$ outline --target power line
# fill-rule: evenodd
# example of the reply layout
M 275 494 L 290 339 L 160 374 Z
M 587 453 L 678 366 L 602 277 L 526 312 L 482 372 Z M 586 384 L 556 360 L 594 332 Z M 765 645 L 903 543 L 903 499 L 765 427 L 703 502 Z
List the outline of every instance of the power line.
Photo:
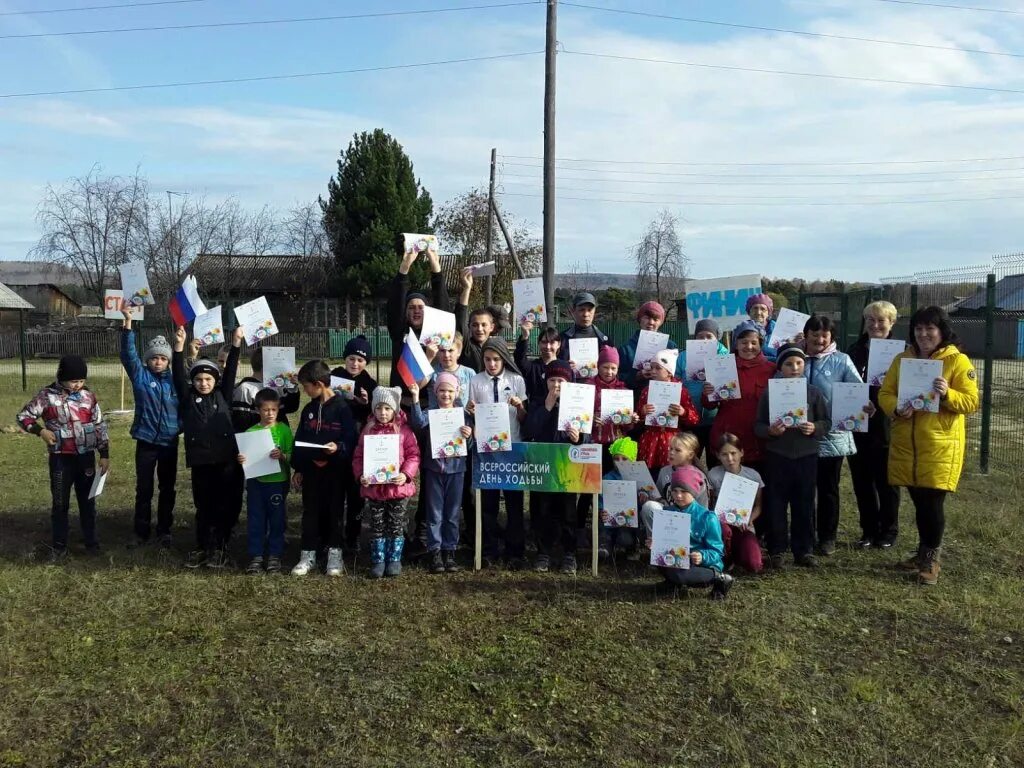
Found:
M 25 39 L 159 31 L 175 31 L 205 29 L 278 25 L 300 23 L 399 17 L 480 10 L 485 10 L 532 5 L 537 5 L 537 0 L 520 0 L 516 2 L 510 2 L 471 6 L 456 6 L 443 8 L 406 10 L 309 17 L 281 18 L 277 19 L 203 23 L 82 30 L 0 35 L 0 39 Z
M 884 2 L 892 4 L 930 7 L 957 10 L 986 12 L 1004 14 L 1024 15 L 1024 11 L 985 7 L 966 6 L 960 5 L 931 2 L 925 2 L 921 0 L 875 0 L 878 2 Z
M 6 11 L 0 12 L 0 16 L 33 15 L 51 14 L 114 9 L 127 9 L 154 6 L 173 5 L 206 2 L 208 0 L 153 0 L 149 2 L 128 3 L 101 5 L 68 8 L 33 10 Z
M 943 51 L 1020 58 L 1024 58 L 1024 53 L 1018 53 L 978 49 L 971 49 L 952 46 L 914 42 L 814 32 L 810 31 L 745 24 L 646 12 L 603 7 L 586 4 L 562 1 L 561 5 L 571 7 L 627 15 L 684 22 L 756 31 L 762 31 L 819 38 L 937 50 Z
M 579 51 L 562 50 L 562 53 L 569 55 L 618 60 L 731 71 L 735 71 L 837 80 L 938 88 L 943 88 L 1000 93 L 1024 94 L 1024 89 L 1016 89 L 914 81 L 829 74 L 747 67 L 731 65 L 722 65 L 693 62 L 647 58 Z
M 712 186 L 771 186 L 775 187 L 786 186 L 870 186 L 880 184 L 935 184 L 1001 181 L 1015 181 L 1024 180 L 1024 176 L 1009 176 L 907 180 L 824 181 L 710 181 L 690 180 L 680 181 L 668 180 L 604 179 L 589 177 L 577 177 L 560 175 L 560 180 L 598 182 L 606 181 L 610 183 L 623 184 L 670 185 L 674 186 L 689 185 Z M 507 173 L 503 173 L 501 178 L 518 178 L 539 181 L 541 177 L 532 175 Z
M 863 206 L 917 204 L 960 203 L 1014 200 L 1024 199 L 1024 195 L 1008 195 L 1002 196 L 948 199 L 924 199 L 863 202 L 814 201 L 790 203 L 766 201 L 760 202 L 711 202 L 671 200 L 652 201 L 644 200 L 627 200 L 603 198 L 588 198 L 569 196 L 559 196 L 559 200 L 614 203 L 621 204 L 669 205 L 744 207 L 755 206 Z M 503 196 L 511 196 L 533 198 L 542 198 L 541 194 L 514 193 L 504 192 Z
M 675 172 L 585 168 L 557 166 L 559 170 L 607 174 L 688 178 L 694 177 L 732 179 L 750 178 L 757 179 L 822 178 L 865 178 L 903 176 L 940 176 L 944 174 L 963 172 L 955 169 L 927 171 L 907 171 L 891 173 L 876 172 L 839 174 L 831 173 L 800 173 L 766 174 L 741 173 L 723 174 L 692 172 Z M 1024 170 L 1023 166 L 1022 167 L 996 168 L 970 169 L 971 173 L 1010 172 Z M 532 164 L 502 161 L 500 164 L 514 167 L 537 168 L 542 166 Z
M 972 163 L 1015 161 L 1024 160 L 1024 156 L 1010 156 L 1004 157 L 947 159 L 894 160 L 882 161 L 842 161 L 838 162 L 812 161 L 730 162 L 648 161 L 572 158 L 555 158 L 559 162 L 629 165 L 673 166 L 696 167 L 756 167 L 817 166 L 828 167 L 851 166 L 894 165 Z M 506 154 L 502 158 L 533 160 L 543 160 L 541 156 L 526 156 Z
M 523 52 L 414 63 L 318 72 L 206 80 L 104 87 L 47 91 L 0 94 L 0 99 L 28 97 L 112 92 L 227 84 L 258 82 L 332 76 L 337 75 L 411 69 L 453 64 L 487 61 L 539 55 L 544 51 Z

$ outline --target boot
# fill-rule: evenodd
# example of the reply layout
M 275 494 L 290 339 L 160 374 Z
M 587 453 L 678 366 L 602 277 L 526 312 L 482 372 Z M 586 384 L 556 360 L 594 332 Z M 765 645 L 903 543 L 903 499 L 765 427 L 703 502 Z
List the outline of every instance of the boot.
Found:
M 388 540 L 388 549 L 386 559 L 385 577 L 396 577 L 400 575 L 402 571 L 401 561 L 405 542 L 404 537 L 396 537 Z
M 940 562 L 941 546 L 933 549 L 924 549 L 918 574 L 918 582 L 923 585 L 933 586 L 937 584 L 940 568 Z
M 378 579 L 384 577 L 385 567 L 385 544 L 386 540 L 383 538 L 372 538 L 370 541 L 370 551 L 371 567 L 369 575 L 371 579 Z
M 922 545 L 919 545 L 915 554 L 897 564 L 897 568 L 900 570 L 910 572 L 919 571 L 922 563 L 924 549 Z
M 716 575 L 711 588 L 710 599 L 716 601 L 725 600 L 733 584 L 733 579 L 731 575 L 723 573 Z

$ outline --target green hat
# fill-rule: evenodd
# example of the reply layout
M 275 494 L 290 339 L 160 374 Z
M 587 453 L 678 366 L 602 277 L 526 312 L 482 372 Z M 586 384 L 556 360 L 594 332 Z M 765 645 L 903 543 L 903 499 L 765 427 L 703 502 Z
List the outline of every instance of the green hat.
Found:
M 609 455 L 614 456 L 620 456 L 636 462 L 638 453 L 638 443 L 629 437 L 621 437 L 609 445 Z

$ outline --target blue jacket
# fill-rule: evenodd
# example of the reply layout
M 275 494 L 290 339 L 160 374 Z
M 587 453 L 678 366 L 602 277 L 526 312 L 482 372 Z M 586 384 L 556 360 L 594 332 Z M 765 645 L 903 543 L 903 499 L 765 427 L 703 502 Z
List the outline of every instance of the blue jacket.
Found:
M 722 571 L 724 567 L 724 547 L 721 528 L 717 515 L 695 501 L 681 511 L 673 506 L 666 506 L 665 509 L 687 513 L 691 516 L 690 543 L 691 551 L 697 551 L 701 553 L 702 559 L 700 566 Z
M 825 399 L 831 420 L 832 384 L 838 382 L 861 383 L 862 379 L 850 357 L 846 354 L 838 351 L 833 351 L 821 357 L 809 356 L 805 364 L 804 377 L 812 384 L 820 390 Z M 852 432 L 833 430 L 824 436 L 819 445 L 819 457 L 841 457 L 855 454 L 856 450 Z
M 618 348 L 620 362 L 618 378 L 626 383 L 627 387 L 636 393 L 647 384 L 647 380 L 637 380 L 637 370 L 633 367 L 640 333 L 639 328 L 624 345 Z M 677 349 L 677 344 L 669 338 L 667 349 Z
M 468 457 L 437 458 L 431 456 L 429 433 L 429 414 L 421 408 L 420 404 L 417 402 L 412 405 L 408 422 L 410 426 L 420 439 L 421 461 L 421 469 L 439 474 L 454 474 L 465 473 L 468 468 Z M 467 441 L 467 451 L 473 451 L 473 440 L 471 436 Z
M 676 375 L 682 382 L 701 417 L 700 426 L 710 426 L 717 414 L 717 408 L 712 409 L 703 407 L 702 400 L 704 381 L 698 380 L 687 380 L 686 373 L 687 354 L 686 356 L 685 345 L 681 350 L 677 362 Z M 717 355 L 727 355 L 730 351 L 719 341 L 717 351 Z
M 175 389 L 169 360 L 168 370 L 158 374 L 152 372 L 143 364 L 136 350 L 134 330 L 121 330 L 120 360 L 132 385 L 135 407 L 133 424 L 130 431 L 132 438 L 157 445 L 169 445 L 181 431 L 178 396 Z

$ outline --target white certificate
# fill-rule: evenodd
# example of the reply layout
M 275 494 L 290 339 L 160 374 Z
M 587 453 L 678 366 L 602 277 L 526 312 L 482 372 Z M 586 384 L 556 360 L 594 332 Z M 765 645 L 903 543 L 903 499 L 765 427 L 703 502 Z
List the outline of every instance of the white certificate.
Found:
M 713 386 L 714 391 L 709 398 L 712 402 L 741 399 L 741 392 L 738 380 L 738 372 L 735 354 L 728 355 L 717 355 L 707 358 L 705 373 L 705 381 Z
M 547 320 L 544 292 L 543 278 L 539 277 L 516 279 L 512 280 L 514 312 L 517 320 L 520 324 L 526 321 L 536 324 Z
M 904 358 L 900 361 L 897 411 L 909 406 L 916 411 L 925 411 L 935 413 L 939 412 L 939 397 L 933 387 L 934 380 L 942 375 L 942 360 Z
M 332 375 L 331 378 L 330 388 L 337 394 L 341 395 L 347 399 L 353 399 L 355 391 L 355 383 L 353 380 Z
M 596 338 L 574 339 L 569 339 L 569 358 L 574 370 L 580 378 L 585 379 L 597 376 L 597 365 L 599 354 L 599 343 Z
M 801 334 L 810 315 L 792 310 L 788 308 L 782 308 L 779 313 L 768 345 L 774 349 L 778 349 L 792 341 L 797 335 Z
M 471 265 L 467 268 L 474 277 L 492 276 L 496 276 L 496 263 L 494 260 Z
M 770 379 L 768 383 L 769 401 L 769 425 L 773 425 L 780 421 L 786 428 L 798 426 L 808 421 L 807 380 L 802 378 Z
M 155 300 L 149 286 L 144 262 L 136 261 L 120 265 L 119 270 L 121 278 L 123 298 L 130 305 L 154 304 Z
M 687 570 L 690 566 L 690 531 L 691 519 L 689 514 L 661 509 L 654 512 L 651 537 L 652 541 L 650 564 L 657 566 Z
M 399 461 L 399 442 L 400 436 L 396 434 L 385 434 L 383 435 L 364 435 L 363 440 L 363 476 L 368 478 L 370 484 L 383 484 L 389 482 L 400 472 Z
M 647 405 L 654 405 L 654 412 L 646 415 L 645 420 L 645 425 L 678 428 L 678 416 L 669 416 L 668 407 L 673 404 L 678 406 L 681 398 L 682 382 L 667 382 L 652 380 L 648 386 Z
M 193 322 L 193 337 L 198 340 L 201 347 L 224 342 L 225 337 L 222 319 L 222 306 L 218 305 L 201 314 L 196 316 Z
M 718 340 L 686 340 L 686 380 L 704 381 L 706 377 L 705 371 L 706 361 L 712 357 L 717 356 Z
M 239 324 L 243 327 L 247 344 L 252 345 L 278 333 L 278 328 L 272 314 L 265 296 L 261 296 L 256 299 L 235 308 L 234 313 Z
M 661 494 L 645 462 L 641 461 L 616 461 L 615 466 L 623 480 L 631 480 L 635 482 L 640 504 L 650 499 L 656 500 L 661 498 Z
M 594 408 L 596 389 L 595 385 L 572 383 L 566 382 L 561 385 L 559 400 L 558 420 L 559 430 L 566 431 L 571 428 L 578 430 L 581 434 L 590 434 L 593 428 Z
M 654 331 L 640 330 L 632 368 L 640 370 L 647 363 L 659 352 L 668 348 L 669 338 L 669 334 Z
M 406 254 L 414 253 L 424 259 L 428 258 L 428 253 L 438 254 L 438 241 L 436 236 L 432 234 L 403 233 L 404 249 Z
M 441 349 L 452 349 L 456 327 L 456 319 L 453 313 L 436 309 L 428 306 L 424 306 L 422 326 L 419 337 L 419 342 L 423 347 L 433 343 Z
M 123 294 L 122 290 L 105 290 L 104 299 L 104 318 L 112 320 L 123 320 L 122 312 Z M 132 321 L 144 321 L 144 305 L 140 304 L 138 305 L 128 305 L 131 312 Z
M 94 476 L 93 482 L 91 486 L 88 498 L 93 499 L 99 496 L 103 493 L 109 471 L 101 473 L 97 471 Z
M 631 425 L 634 408 L 633 395 L 632 391 L 627 389 L 618 390 L 604 389 L 601 393 L 601 402 L 600 417 L 603 422 L 609 422 L 614 425 Z
M 638 528 L 637 501 L 637 485 L 635 481 L 629 480 L 602 480 L 602 512 L 608 512 L 609 520 L 604 524 L 609 527 L 625 527 Z
M 856 382 L 851 383 L 843 382 L 837 382 L 832 385 L 831 407 L 832 429 L 836 430 L 867 433 L 869 424 L 869 417 L 867 412 L 870 405 L 869 384 Z
M 879 387 L 883 384 L 885 376 L 895 358 L 906 350 L 906 344 L 903 340 L 880 339 L 869 339 L 869 352 L 866 378 L 869 385 Z
M 270 458 L 270 453 L 276 448 L 270 428 L 236 433 L 235 437 L 239 453 L 245 456 L 245 461 L 242 466 L 246 479 L 256 478 L 280 472 L 281 468 L 279 460 Z
M 721 488 L 717 498 L 714 511 L 728 524 L 742 527 L 749 524 L 759 486 L 757 482 L 730 472 L 725 472 Z
M 478 452 L 485 453 L 509 451 L 512 447 L 510 414 L 508 404 L 504 402 L 497 403 L 477 403 L 474 410 L 475 426 L 475 435 Z
M 430 444 L 432 457 L 440 459 L 468 456 L 468 447 L 466 439 L 461 433 L 461 428 L 465 426 L 465 411 L 461 408 L 436 408 L 428 411 Z
M 281 391 L 294 388 L 293 381 L 297 373 L 294 347 L 281 347 L 263 346 L 263 385 Z

